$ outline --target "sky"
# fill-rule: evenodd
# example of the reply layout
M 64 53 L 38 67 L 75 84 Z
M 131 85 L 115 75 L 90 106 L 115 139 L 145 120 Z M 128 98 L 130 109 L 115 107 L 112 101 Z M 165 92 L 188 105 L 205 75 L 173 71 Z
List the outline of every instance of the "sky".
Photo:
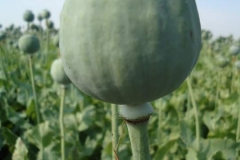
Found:
M 202 29 L 206 29 L 211 31 L 215 37 L 220 36 L 227 36 L 231 34 L 234 35 L 234 38 L 240 38 L 240 0 L 196 0 L 198 8 Z M 11 24 L 19 25 L 24 26 L 25 24 L 23 20 L 23 13 L 27 10 L 31 10 L 35 15 L 40 14 L 42 10 L 46 9 L 51 11 L 51 20 L 54 21 L 56 27 L 59 27 L 59 17 L 62 7 L 64 3 L 64 0 L 0 0 L 0 23 L 5 27 Z M 36 24 L 38 22 L 35 20 Z

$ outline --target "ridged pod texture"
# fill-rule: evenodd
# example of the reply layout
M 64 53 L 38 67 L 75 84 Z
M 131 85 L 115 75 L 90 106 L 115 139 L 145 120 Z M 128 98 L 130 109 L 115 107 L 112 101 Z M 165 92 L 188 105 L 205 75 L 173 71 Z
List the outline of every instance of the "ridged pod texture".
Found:
M 60 49 L 64 68 L 68 76 L 75 85 L 85 93 L 98 99 L 112 103 L 133 105 L 140 104 L 154 100 L 170 93 L 180 86 L 192 70 L 198 58 L 201 48 L 201 30 L 199 18 L 195 0 L 66 0 L 61 14 L 60 33 Z
M 63 68 L 62 64 L 62 60 L 61 59 L 58 59 L 54 60 L 51 66 L 51 68 L 50 73 L 54 81 L 58 83 L 59 84 L 66 85 L 70 83 L 71 82 L 67 76 Z
M 30 54 L 32 54 L 38 51 L 40 47 L 40 43 L 37 37 L 32 35 L 25 35 L 21 37 L 18 42 L 18 45 L 20 49 L 21 50 L 25 53 Z

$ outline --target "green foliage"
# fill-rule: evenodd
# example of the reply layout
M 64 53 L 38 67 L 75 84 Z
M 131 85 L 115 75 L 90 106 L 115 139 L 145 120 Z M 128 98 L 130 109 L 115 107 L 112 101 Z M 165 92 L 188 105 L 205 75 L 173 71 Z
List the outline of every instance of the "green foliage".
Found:
M 214 50 L 211 44 L 206 40 L 203 41 L 203 48 L 197 64 L 191 75 L 194 95 L 198 107 L 199 115 L 201 136 L 200 141 L 200 150 L 196 149 L 194 114 L 190 101 L 186 83 L 183 83 L 176 91 L 165 97 L 152 103 L 154 107 L 155 112 L 150 119 L 149 124 L 149 139 L 151 156 L 153 160 L 167 160 L 171 159 L 176 160 L 236 160 L 236 149 L 240 150 L 239 142 L 236 142 L 236 135 L 238 116 L 240 90 L 239 73 L 234 64 L 232 57 L 229 53 L 229 47 L 233 44 L 230 38 L 220 38 L 215 42 L 220 50 Z M 34 104 L 29 71 L 27 63 L 27 57 L 18 50 L 6 42 L 0 42 L 0 146 L 0 159 L 7 160 L 39 160 L 43 158 L 46 160 L 59 159 L 61 154 L 60 147 L 60 132 L 58 119 L 60 102 L 60 86 L 54 82 L 50 74 L 51 63 L 58 57 L 58 49 L 53 42 L 50 43 L 48 51 L 43 44 L 39 52 L 33 56 L 34 66 L 34 77 L 36 84 L 36 90 L 38 97 L 42 123 L 37 125 L 35 108 Z M 112 159 L 111 126 L 111 114 L 110 105 L 89 97 L 80 92 L 73 84 L 68 86 L 66 93 L 66 101 L 64 112 L 66 155 L 66 160 L 74 160 L 78 159 L 85 160 L 100 160 L 98 159 L 108 160 Z M 132 154 L 130 148 L 130 144 L 126 126 L 123 121 L 118 127 L 120 137 L 117 156 L 120 160 L 131 159 Z M 219 63 L 217 56 L 218 54 L 229 62 L 223 67 Z M 45 43 L 39 34 L 35 34 L 39 37 L 41 44 Z M 6 31 L 7 38 L 11 39 L 11 34 Z
M 25 144 L 24 143 L 21 139 L 22 138 L 18 138 L 15 145 L 15 149 L 13 153 L 12 160 L 28 160 L 28 151 Z

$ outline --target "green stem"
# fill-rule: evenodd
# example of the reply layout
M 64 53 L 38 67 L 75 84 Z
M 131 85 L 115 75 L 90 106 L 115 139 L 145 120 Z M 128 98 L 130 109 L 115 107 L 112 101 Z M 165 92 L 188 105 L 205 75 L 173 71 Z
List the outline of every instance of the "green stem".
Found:
M 238 107 L 238 123 L 237 128 L 236 139 L 237 143 L 239 141 L 240 129 L 240 104 Z
M 71 97 L 73 101 L 77 101 L 76 96 L 77 98 L 77 91 L 74 85 L 71 85 L 70 89 L 71 91 Z
M 117 111 L 117 105 L 113 104 L 111 104 L 112 118 L 112 158 L 113 160 L 117 159 L 117 155 L 118 151 L 117 147 L 118 141 L 118 126 Z
M 39 127 L 40 121 L 40 114 L 39 110 L 37 97 L 35 89 L 34 75 L 33 70 L 32 60 L 32 56 L 30 54 L 29 57 L 29 63 L 30 73 L 32 88 L 34 97 L 35 107 L 36 115 L 37 119 L 37 123 L 38 127 Z M 44 153 L 43 140 L 41 136 L 41 150 L 42 158 L 43 160 L 45 159 L 44 157 Z M 40 128 L 37 129 L 39 129 L 39 134 L 40 132 Z
M 30 23 L 28 21 L 27 23 L 27 32 L 29 32 L 30 27 Z
M 158 143 L 161 144 L 161 125 L 162 111 L 162 102 L 160 98 L 157 104 L 158 104 L 157 108 L 158 106 L 158 132 L 157 136 L 158 140 Z
M 65 140 L 64 125 L 64 111 L 65 95 L 65 90 L 66 90 L 65 86 L 62 86 L 61 89 L 62 89 L 61 100 L 59 115 L 59 123 L 60 127 L 61 141 L 61 160 L 65 160 Z
M 188 94 L 187 101 L 187 112 L 189 112 L 191 108 L 191 98 L 190 94 Z
M 149 160 L 151 159 L 150 155 L 148 139 L 148 122 L 149 121 L 138 124 L 135 124 L 127 123 L 128 130 L 130 139 L 133 156 L 133 160 Z
M 80 103 L 80 110 L 83 111 L 84 109 L 84 105 L 85 105 L 84 101 L 84 97 Z
M 142 104 L 133 106 L 127 105 L 123 105 L 119 107 L 119 111 L 121 116 L 125 119 L 127 126 L 129 134 L 131 145 L 133 156 L 133 160 L 151 160 L 150 155 L 148 139 L 148 122 L 150 117 L 153 113 L 153 108 L 151 104 L 149 103 L 146 103 Z
M 42 30 L 43 31 L 41 20 L 39 23 L 40 29 L 39 33 L 40 31 L 40 39 L 42 43 L 43 34 Z
M 30 74 L 32 87 L 34 99 L 35 104 L 35 108 L 37 120 L 37 121 L 38 126 L 40 122 L 40 114 L 39 110 L 37 97 L 35 87 L 34 77 L 33 68 L 32 61 L 32 57 L 33 56 L 29 55 L 29 62 Z
M 46 33 L 47 31 L 47 47 L 46 48 L 47 50 L 45 54 L 45 61 L 47 62 L 45 62 L 47 66 L 48 62 L 48 56 L 49 52 L 48 54 L 49 48 L 49 30 L 47 29 Z
M 194 95 L 192 89 L 190 78 L 188 76 L 187 81 L 187 83 L 191 99 L 192 104 L 194 109 L 195 120 L 196 132 L 196 138 L 197 150 L 201 149 L 200 148 L 200 128 L 199 121 L 198 112 L 196 104 L 194 97 Z
M 28 93 L 29 95 L 27 88 L 25 91 L 26 98 L 26 102 L 28 102 L 29 98 L 29 97 Z
M 42 46 L 43 42 L 43 38 L 42 29 L 41 21 L 39 24 L 40 29 L 38 33 L 40 42 L 40 48 L 38 53 L 40 58 L 41 58 L 42 61 L 42 57 L 41 54 L 42 56 L 43 44 Z

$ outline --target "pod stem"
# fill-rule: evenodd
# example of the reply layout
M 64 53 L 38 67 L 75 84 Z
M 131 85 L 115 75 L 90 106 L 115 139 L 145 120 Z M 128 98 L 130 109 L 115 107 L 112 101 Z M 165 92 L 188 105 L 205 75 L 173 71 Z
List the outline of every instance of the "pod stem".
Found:
M 158 143 L 161 144 L 161 129 L 162 131 L 161 127 L 162 121 L 161 122 L 162 114 L 162 104 L 163 104 L 161 99 L 159 99 L 159 101 L 157 101 L 158 106 L 157 104 L 158 110 L 158 133 L 157 131 L 158 135 L 157 133 Z
M 39 125 L 40 121 L 40 114 L 39 110 L 37 97 L 35 87 L 34 77 L 33 68 L 32 61 L 32 57 L 33 56 L 29 55 L 29 64 L 30 74 L 32 87 L 34 99 L 35 105 L 36 116 L 37 120 L 37 124 Z
M 39 32 L 40 42 L 41 43 L 40 48 L 39 54 L 41 55 L 41 53 L 43 49 L 42 50 L 43 46 L 42 48 L 43 44 L 42 46 L 43 40 L 43 30 L 41 20 L 39 23 L 40 28 Z
M 191 82 L 189 76 L 187 79 L 187 83 L 190 96 L 192 104 L 194 111 L 195 118 L 196 134 L 196 140 L 197 150 L 201 149 L 200 148 L 200 128 L 199 121 L 198 112 L 194 96 L 192 89 L 192 87 Z
M 239 141 L 240 129 L 240 106 L 239 104 L 238 111 L 238 123 L 237 128 L 236 139 L 237 143 Z
M 153 113 L 153 109 L 150 103 L 146 103 L 141 105 L 135 106 L 131 106 L 125 105 L 120 107 L 120 113 L 126 122 L 130 139 L 132 152 L 133 154 L 133 160 L 149 160 L 151 159 L 150 155 L 148 137 L 148 121 L 150 117 Z
M 41 21 L 39 21 L 40 31 L 40 35 L 42 41 L 42 30 L 43 30 Z
M 65 139 L 64 124 L 64 110 L 65 96 L 65 92 L 66 88 L 67 87 L 63 86 L 61 88 L 61 100 L 59 114 L 59 125 L 60 129 L 61 141 L 61 160 L 65 160 Z
M 127 123 L 128 130 L 130 139 L 133 156 L 133 160 L 150 160 L 150 154 L 148 140 L 148 122 L 144 122 L 140 124 L 135 124 Z
M 30 73 L 32 88 L 34 97 L 35 107 L 37 122 L 38 127 L 40 123 L 40 114 L 39 110 L 37 97 L 35 88 L 34 75 L 33 70 L 32 59 L 32 55 L 29 55 L 29 63 Z M 43 160 L 45 159 L 44 153 L 43 140 L 41 136 L 41 147 L 42 153 L 41 151 L 42 157 Z M 40 128 L 38 128 L 38 129 L 40 133 Z
M 49 50 L 49 29 L 47 29 L 46 33 L 47 31 L 47 54 Z
M 45 60 L 46 65 L 48 65 L 48 56 L 49 52 L 48 54 L 49 50 L 49 29 L 46 29 L 46 47 Z
M 111 104 L 112 118 L 112 159 L 115 160 L 117 159 L 118 147 L 117 149 L 118 139 L 118 126 L 117 111 L 117 105 L 113 104 Z
M 30 27 L 30 23 L 28 21 L 27 23 L 27 32 L 29 32 Z

